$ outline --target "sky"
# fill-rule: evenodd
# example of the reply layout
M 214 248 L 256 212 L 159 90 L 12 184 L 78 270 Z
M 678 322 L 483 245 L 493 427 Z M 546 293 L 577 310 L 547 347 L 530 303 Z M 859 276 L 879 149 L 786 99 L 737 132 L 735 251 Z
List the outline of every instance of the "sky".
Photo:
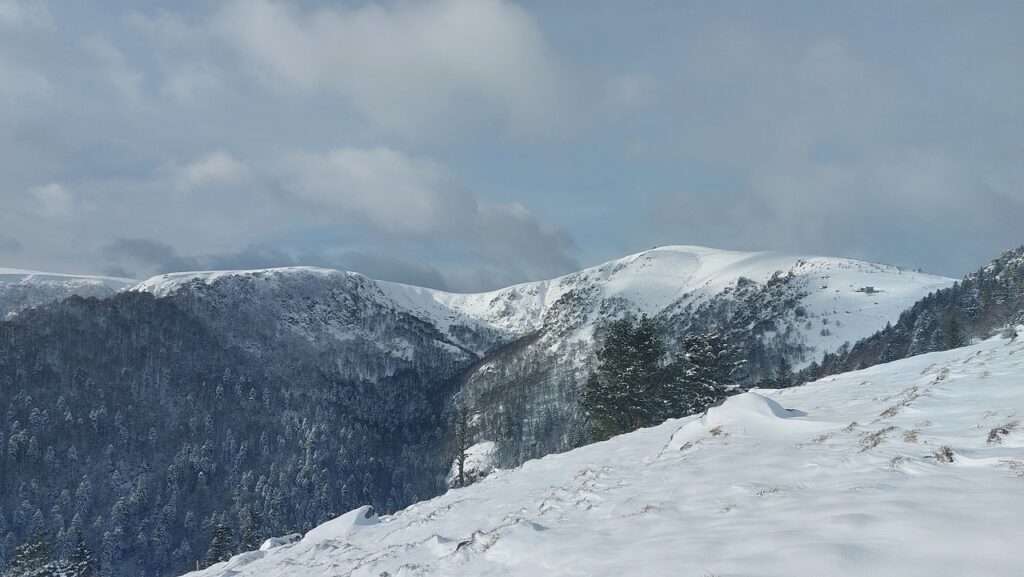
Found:
M 678 244 L 840 256 L 890 263 L 952 276 L 962 276 L 1024 240 L 1024 3 L 931 1 L 775 2 L 418 0 L 414 1 L 298 1 L 0 0 L 0 266 L 142 278 L 169 271 L 311 265 L 352 270 L 378 278 L 458 291 L 476 291 L 555 276 L 659 245 Z

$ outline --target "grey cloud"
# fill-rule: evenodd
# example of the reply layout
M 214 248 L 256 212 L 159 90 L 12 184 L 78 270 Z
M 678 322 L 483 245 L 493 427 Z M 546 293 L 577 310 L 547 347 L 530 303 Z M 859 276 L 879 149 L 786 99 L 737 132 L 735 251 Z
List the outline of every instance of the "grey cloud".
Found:
M 0 237 L 0 250 L 7 252 L 14 252 L 18 250 L 22 247 L 22 243 L 15 238 L 5 237 Z
M 148 273 L 155 272 L 175 272 L 197 270 L 202 268 L 195 259 L 180 257 L 170 245 L 150 240 L 135 238 L 122 238 L 114 241 L 104 247 L 103 252 L 108 259 L 119 263 L 111 266 L 121 267 L 125 261 L 142 266 L 142 270 Z M 142 274 L 132 276 L 146 276 Z
M 1019 223 L 1024 216 L 1024 200 L 1012 178 L 995 181 L 971 164 L 975 150 L 961 148 L 959 142 L 922 141 L 919 134 L 928 132 L 936 119 L 914 109 L 922 105 L 903 79 L 840 37 L 786 37 L 752 26 L 724 26 L 706 33 L 688 60 L 692 82 L 684 103 L 701 110 L 704 117 L 679 136 L 681 150 L 688 159 L 730 174 L 729 185 L 707 190 L 694 185 L 658 196 L 650 211 L 657 242 L 692 242 L 739 249 L 771 248 L 799 252 L 840 255 L 909 265 L 956 276 L 1020 242 Z M 994 167 L 993 173 L 1007 175 L 1006 170 Z
M 315 206 L 323 219 L 332 215 L 341 222 L 373 231 L 393 239 L 405 239 L 419 243 L 426 242 L 447 247 L 456 246 L 464 253 L 475 255 L 478 267 L 502 267 L 510 276 L 518 278 L 546 278 L 574 270 L 578 264 L 571 255 L 576 247 L 571 237 L 561 228 L 544 224 L 519 203 L 497 204 L 484 202 L 462 187 L 455 176 L 431 159 L 412 156 L 390 148 L 379 147 L 372 149 L 338 149 L 325 154 L 303 154 L 290 159 L 287 173 L 279 182 L 281 189 L 298 201 Z M 463 283 L 453 281 L 452 286 L 467 288 Z

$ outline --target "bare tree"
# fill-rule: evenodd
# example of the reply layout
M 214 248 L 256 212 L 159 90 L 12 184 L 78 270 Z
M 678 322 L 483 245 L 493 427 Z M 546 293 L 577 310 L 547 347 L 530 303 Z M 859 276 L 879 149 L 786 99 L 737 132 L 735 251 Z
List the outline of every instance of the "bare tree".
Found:
M 469 417 L 470 412 L 464 405 L 460 404 L 457 407 L 454 441 L 454 459 L 457 469 L 457 473 L 454 483 L 454 487 L 464 487 L 470 484 L 465 471 L 468 452 L 473 443 Z

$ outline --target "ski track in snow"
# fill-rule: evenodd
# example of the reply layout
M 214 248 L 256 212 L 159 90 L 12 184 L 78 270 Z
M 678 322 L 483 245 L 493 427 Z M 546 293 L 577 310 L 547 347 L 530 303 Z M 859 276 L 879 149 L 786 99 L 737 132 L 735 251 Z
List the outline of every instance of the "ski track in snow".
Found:
M 415 505 L 375 523 L 357 523 L 352 513 L 297 543 L 245 555 L 190 575 L 194 577 L 439 576 L 682 576 L 755 577 L 1021 575 L 1024 565 L 1019 546 L 1024 537 L 1024 429 L 1014 426 L 1024 415 L 1024 342 L 996 338 L 962 349 L 919 356 L 781 391 L 755 391 L 739 395 L 701 416 L 693 416 L 495 473 L 479 483 Z M 941 462 L 933 456 L 944 445 L 953 449 L 953 463 Z

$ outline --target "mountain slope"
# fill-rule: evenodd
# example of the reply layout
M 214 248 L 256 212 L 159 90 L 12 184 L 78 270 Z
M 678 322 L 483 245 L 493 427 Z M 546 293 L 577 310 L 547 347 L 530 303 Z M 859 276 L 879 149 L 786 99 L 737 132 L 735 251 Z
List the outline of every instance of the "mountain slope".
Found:
M 857 342 L 851 347 L 826 355 L 821 364 L 808 367 L 801 376 L 808 380 L 826 375 L 894 360 L 914 355 L 959 347 L 975 339 L 984 339 L 1006 327 L 1024 322 L 1024 246 L 1003 253 L 991 262 L 952 286 L 928 295 L 900 314 L 899 320 L 878 332 Z
M 479 416 L 479 441 L 497 441 L 496 464 L 505 467 L 585 443 L 585 427 L 576 401 L 581 385 L 594 366 L 596 344 L 609 321 L 624 315 L 650 314 L 659 325 L 670 347 L 677 346 L 689 332 L 717 332 L 727 336 L 747 362 L 748 386 L 773 373 L 782 357 L 798 367 L 821 359 L 825 353 L 882 328 L 921 297 L 953 284 L 954 280 L 877 264 L 826 257 L 806 257 L 767 252 L 749 253 L 674 245 L 650 250 L 547 282 L 525 284 L 482 295 L 430 294 L 432 301 L 511 331 L 522 337 L 471 366 L 460 378 L 460 401 Z
M 555 322 L 560 303 L 581 292 L 593 292 L 589 299 L 591 306 L 577 313 L 582 331 L 568 336 L 591 338 L 594 326 L 617 311 L 656 316 L 698 306 L 736 289 L 737 280 L 744 279 L 761 284 L 790 273 L 799 278 L 807 295 L 800 301 L 811 317 L 836 316 L 830 335 L 820 335 L 821 326 L 801 327 L 804 339 L 815 343 L 810 358 L 819 358 L 826 351 L 870 333 L 928 293 L 952 284 L 952 279 L 904 270 L 896 267 L 846 259 L 792 255 L 780 253 L 726 251 L 693 246 L 668 246 L 645 251 L 551 280 L 524 284 L 480 294 L 457 294 L 379 282 L 404 308 L 442 324 L 453 311 L 521 337 Z M 876 289 L 871 294 L 856 291 L 866 286 Z
M 72 295 L 103 298 L 111 296 L 118 291 L 133 285 L 138 281 L 130 279 L 111 277 L 71 275 L 5 268 L 0 268 L 0 320 L 8 319 L 23 310 L 66 298 Z
M 877 576 L 1010 575 L 1020 571 L 1018 544 L 1024 536 L 1024 431 L 1016 426 L 1024 411 L 1024 390 L 1017 382 L 1024 366 L 1024 342 L 993 339 L 974 346 L 907 359 L 789 389 L 744 393 L 701 416 L 689 417 L 496 473 L 476 484 L 378 519 L 363 508 L 318 528 L 296 543 L 242 555 L 190 576 L 292 576 L 625 575 L 819 576 L 826 574 Z

